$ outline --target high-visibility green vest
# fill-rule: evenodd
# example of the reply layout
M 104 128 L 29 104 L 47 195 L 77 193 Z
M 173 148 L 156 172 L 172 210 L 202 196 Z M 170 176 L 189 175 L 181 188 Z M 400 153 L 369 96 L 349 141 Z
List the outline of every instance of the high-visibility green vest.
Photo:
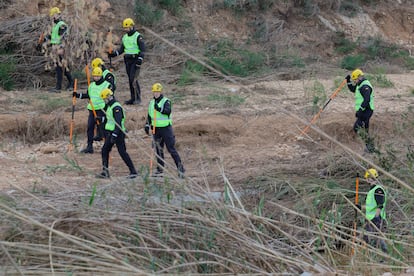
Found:
M 360 92 L 360 88 L 364 85 L 366 85 L 370 87 L 371 89 L 370 101 L 369 103 L 371 110 L 374 110 L 374 91 L 372 86 L 368 80 L 365 80 L 358 85 L 357 86 L 355 92 L 355 111 L 358 111 L 359 109 L 366 110 L 360 106 L 363 103 L 364 99 L 361 93 Z
M 135 32 L 132 36 L 128 36 L 128 34 L 125 34 L 122 39 L 123 44 L 124 48 L 124 53 L 127 54 L 139 54 L 140 51 L 139 46 L 137 42 L 138 37 L 140 34 L 139 32 Z
M 53 26 L 51 36 L 51 44 L 60 44 L 61 42 L 61 36 L 59 35 L 59 31 L 61 27 L 61 26 L 66 25 L 66 23 L 62 21 L 59 21 L 58 23 Z
M 166 127 L 170 125 L 172 125 L 172 120 L 170 117 L 170 116 L 160 113 L 162 112 L 156 111 L 156 115 L 155 121 L 153 117 L 154 115 L 154 105 L 155 99 L 152 99 L 150 102 L 148 110 L 148 113 L 151 119 L 151 125 L 156 127 Z M 168 99 L 169 98 L 164 97 L 157 105 L 161 108 L 164 104 Z
M 375 191 L 379 188 L 383 189 L 384 195 L 384 201 L 383 206 L 380 213 L 381 218 L 385 220 L 386 218 L 385 208 L 386 206 L 387 198 L 385 190 L 379 185 L 377 185 L 369 191 L 366 198 L 366 210 L 365 214 L 367 219 L 371 220 L 375 217 L 376 211 L 378 207 L 375 198 Z
M 97 86 L 96 82 L 92 82 L 88 88 L 88 93 L 90 100 L 92 103 L 95 110 L 99 110 L 104 108 L 105 104 L 104 100 L 100 97 L 100 94 L 103 89 L 108 88 L 110 87 L 110 83 L 106 81 L 105 81 L 98 85 Z M 89 101 L 87 108 L 89 110 L 93 110 L 91 105 Z
M 119 102 L 115 102 L 112 106 L 108 106 L 108 108 L 106 112 L 107 121 L 105 125 L 105 130 L 112 131 L 114 131 L 116 126 L 116 122 L 113 115 L 113 109 L 118 106 L 121 107 L 120 103 Z M 121 128 L 124 133 L 126 130 L 125 126 L 124 125 L 126 114 L 125 116 L 125 112 L 123 109 L 123 117 L 121 123 Z
M 110 73 L 114 76 L 113 80 L 114 78 L 114 83 L 116 86 L 116 77 L 115 76 L 110 70 L 106 69 L 103 71 L 103 78 L 106 79 L 107 74 Z

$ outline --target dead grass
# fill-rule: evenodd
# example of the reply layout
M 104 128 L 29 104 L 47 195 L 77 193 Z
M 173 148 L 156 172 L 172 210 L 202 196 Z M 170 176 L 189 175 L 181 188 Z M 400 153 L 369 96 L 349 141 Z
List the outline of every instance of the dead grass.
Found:
M 28 274 L 36 266 L 36 273 L 92 273 L 96 274 L 129 273 L 150 273 L 257 274 L 280 273 L 300 274 L 305 271 L 313 273 L 345 273 L 351 271 L 372 275 L 392 269 L 409 267 L 410 261 L 407 255 L 414 248 L 409 226 L 398 230 L 398 237 L 394 233 L 397 229 L 393 226 L 386 235 L 392 254 L 383 254 L 375 248 L 366 245 L 359 239 L 353 244 L 352 226 L 344 224 L 344 220 L 333 220 L 329 215 L 342 211 L 333 206 L 322 209 L 329 210 L 324 218 L 313 201 L 308 199 L 310 185 L 305 185 L 299 181 L 288 181 L 289 199 L 286 203 L 275 199 L 267 191 L 263 204 L 250 204 L 259 195 L 251 192 L 235 191 L 223 173 L 225 192 L 220 195 L 210 193 L 208 187 L 199 185 L 190 179 L 178 182 L 173 175 L 164 183 L 143 177 L 134 181 L 117 179 L 97 185 L 89 185 L 83 189 L 74 190 L 68 187 L 66 192 L 43 193 L 27 191 L 23 193 L 16 191 L 0 200 L 0 215 L 4 223 L 1 245 L 4 254 L 1 260 L 3 272 Z M 314 199 L 331 198 L 336 194 L 338 208 L 341 200 L 352 207 L 349 191 L 318 186 L 323 182 L 317 181 L 313 189 L 319 189 L 321 193 Z M 355 248 L 356 255 L 349 255 L 351 248 Z M 349 207 L 349 218 L 353 216 L 353 209 Z M 287 185 L 279 179 L 279 183 L 272 186 Z M 94 186 L 96 190 L 92 201 L 92 191 Z M 296 201 L 300 208 L 291 204 Z M 362 230 L 358 230 L 358 236 L 362 235 Z M 370 270 L 365 266 L 370 263 Z

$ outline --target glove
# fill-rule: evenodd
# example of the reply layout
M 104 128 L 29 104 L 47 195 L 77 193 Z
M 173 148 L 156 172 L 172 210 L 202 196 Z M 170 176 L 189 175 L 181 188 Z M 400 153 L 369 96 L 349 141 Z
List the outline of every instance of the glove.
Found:
M 117 144 L 116 143 L 118 136 L 117 134 L 113 133 L 112 133 L 110 138 L 110 142 L 113 144 Z
M 37 51 L 41 51 L 42 47 L 42 45 L 41 44 L 37 44 L 36 49 Z
M 150 128 L 149 124 L 146 124 L 144 128 L 146 134 L 149 135 L 149 132 Z
M 137 63 L 135 63 L 139 66 L 142 64 L 143 60 L 143 58 L 142 57 L 138 57 Z
M 109 52 L 107 54 L 109 59 L 110 58 L 118 56 L 117 55 L 117 53 L 115 52 Z
M 156 104 L 158 103 L 154 102 L 154 108 L 155 110 L 160 112 L 161 110 L 161 108 Z
M 73 92 L 73 95 L 71 96 L 78 98 L 79 98 L 79 94 L 77 92 Z
M 355 115 L 357 118 L 361 117 L 362 113 L 362 111 L 360 108 L 355 114 Z
M 346 82 L 351 82 L 351 76 L 349 74 L 344 78 L 348 81 Z
M 360 204 L 356 204 L 357 207 L 360 211 L 361 209 L 361 205 Z
M 105 117 L 96 117 L 95 120 L 97 124 L 103 124 L 105 121 Z

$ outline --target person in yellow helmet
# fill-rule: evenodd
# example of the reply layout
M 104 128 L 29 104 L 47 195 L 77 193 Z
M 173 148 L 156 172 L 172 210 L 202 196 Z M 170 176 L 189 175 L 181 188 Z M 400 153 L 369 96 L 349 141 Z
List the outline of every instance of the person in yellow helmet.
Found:
M 137 177 L 138 175 L 133 163 L 129 155 L 126 150 L 125 140 L 125 136 L 126 130 L 124 122 L 126 117 L 125 112 L 120 103 L 115 99 L 114 94 L 110 89 L 106 88 L 107 89 L 102 90 L 100 94 L 101 99 L 106 103 L 106 115 L 107 121 L 105 125 L 105 141 L 101 151 L 102 157 L 102 162 L 103 168 L 101 173 L 96 176 L 98 178 L 110 178 L 109 169 L 109 154 L 112 149 L 115 144 L 117 146 L 118 152 L 125 163 L 129 167 L 130 174 L 126 177 L 131 179 Z
M 114 74 L 107 68 L 106 69 L 105 63 L 101 58 L 97 57 L 98 58 L 93 59 L 91 63 L 92 70 L 97 67 L 101 68 L 103 72 L 103 77 L 107 82 L 111 83 L 111 85 L 113 93 L 115 93 L 116 89 L 116 79 Z
M 369 123 L 374 111 L 374 92 L 373 87 L 370 82 L 366 79 L 362 70 L 360 69 L 355 69 L 351 74 L 346 76 L 347 84 L 348 88 L 351 92 L 355 94 L 355 112 L 356 120 L 353 127 L 355 133 L 359 134 L 364 141 L 366 145 L 366 151 L 370 153 L 375 152 L 375 148 L 373 140 L 369 135 Z
M 371 186 L 367 194 L 365 202 L 365 215 L 367 222 L 365 226 L 365 230 L 367 231 L 367 235 L 364 235 L 364 240 L 371 245 L 382 249 L 383 252 L 387 252 L 387 246 L 384 240 L 376 236 L 373 236 L 375 232 L 381 231 L 384 232 L 386 227 L 386 214 L 387 196 L 384 188 L 380 184 L 378 180 L 378 173 L 376 169 L 372 168 L 365 171 L 364 177 L 365 181 Z
M 49 92 L 60 93 L 62 88 L 63 74 L 66 76 L 68 83 L 66 87 L 67 90 L 72 90 L 74 82 L 68 66 L 65 60 L 65 43 L 67 38 L 68 32 L 68 27 L 66 23 L 61 19 L 61 12 L 58 7 L 54 7 L 49 10 L 49 16 L 53 23 L 51 34 L 46 36 L 45 38 L 52 46 L 52 57 L 55 64 L 56 79 L 56 83 L 55 87 L 49 90 Z
M 130 92 L 130 99 L 124 103 L 128 105 L 139 104 L 141 103 L 141 91 L 138 79 L 139 74 L 142 63 L 144 58 L 145 52 L 145 44 L 142 36 L 135 28 L 135 24 L 132 18 L 126 18 L 123 22 L 123 28 L 125 32 L 124 36 L 122 38 L 122 43 L 120 47 L 116 50 L 108 54 L 109 58 L 118 56 L 124 53 L 124 61 L 126 68 L 126 72 L 128 76 Z
M 175 147 L 175 138 L 172 127 L 172 121 L 171 117 L 172 109 L 171 101 L 162 94 L 163 87 L 159 82 L 152 85 L 153 98 L 149 103 L 147 120 L 144 129 L 147 135 L 152 131 L 157 157 L 157 169 L 153 176 L 162 176 L 164 167 L 164 144 L 174 161 L 178 171 L 178 176 L 183 179 L 185 170 L 180 157 Z
M 97 67 L 92 70 L 92 76 L 93 80 L 90 84 L 86 92 L 87 93 L 81 93 L 73 92 L 73 96 L 77 98 L 84 99 L 89 99 L 88 103 L 87 108 L 89 112 L 87 124 L 87 147 L 80 151 L 81 153 L 94 154 L 93 145 L 93 141 L 98 141 L 102 140 L 104 129 L 103 131 L 105 120 L 105 111 L 104 113 L 105 104 L 104 100 L 100 96 L 100 94 L 103 90 L 108 88 L 111 89 L 111 83 L 107 82 L 103 77 L 103 70 L 99 67 Z M 97 136 L 94 137 L 95 124 L 99 124 Z

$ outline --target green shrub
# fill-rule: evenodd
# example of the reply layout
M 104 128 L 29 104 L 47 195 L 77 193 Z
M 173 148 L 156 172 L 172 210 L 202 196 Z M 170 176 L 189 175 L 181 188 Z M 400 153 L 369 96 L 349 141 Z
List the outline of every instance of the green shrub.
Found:
M 340 4 L 339 11 L 340 13 L 345 15 L 349 17 L 353 17 L 356 16 L 356 15 L 360 9 L 360 8 L 354 1 L 350 0 L 345 0 L 347 1 L 342 1 Z
M 214 94 L 210 94 L 206 97 L 209 102 L 213 102 L 215 107 L 236 107 L 244 103 L 245 99 L 241 97 L 238 95 L 227 95 L 223 93 L 212 93 Z
M 414 70 L 414 58 L 409 56 L 405 59 L 404 60 L 404 65 L 407 69 L 412 70 Z
M 373 38 L 371 37 L 362 45 L 366 53 L 367 57 L 367 58 L 372 59 L 380 58 L 381 59 L 389 59 L 392 55 L 392 53 L 396 51 L 397 47 L 393 45 L 386 43 L 379 38 Z
M 196 82 L 200 77 L 201 75 L 205 70 L 204 66 L 192 60 L 187 60 L 184 66 L 184 68 L 181 74 L 177 83 L 177 85 L 183 86 L 192 84 Z
M 172 14 L 172 15 L 177 16 L 181 13 L 183 8 L 182 5 L 183 0 L 157 0 L 158 4 L 161 8 L 165 9 Z
M 381 87 L 386 88 L 394 87 L 394 83 L 388 79 L 387 78 L 384 74 L 377 74 L 373 75 L 367 75 L 367 79 L 369 79 L 373 86 Z
M 207 50 L 206 55 L 209 59 L 213 66 L 216 67 L 225 74 L 229 74 L 242 77 L 245 77 L 250 75 L 256 73 L 265 67 L 265 57 L 263 53 L 259 52 L 254 52 L 247 50 L 243 48 L 236 48 L 233 43 L 234 42 L 224 40 L 219 42 L 213 47 Z
M 362 66 L 366 61 L 364 55 L 360 54 L 357 55 L 351 56 L 346 56 L 342 59 L 341 64 L 341 68 L 343 68 L 349 70 L 354 70 L 355 68 L 362 67 Z
M 16 69 L 16 64 L 13 58 L 7 58 L 5 62 L 0 63 L 0 86 L 4 88 L 4 89 L 8 91 L 13 89 L 15 84 L 14 80 L 13 79 L 13 74 L 15 73 Z
M 58 109 L 66 107 L 71 106 L 71 99 L 69 98 L 61 99 L 63 98 L 55 97 L 49 95 L 50 93 L 48 94 L 40 94 L 38 98 L 39 102 L 35 103 L 38 105 L 38 110 L 42 110 L 42 113 L 47 114 L 52 112 Z
M 231 10 L 235 13 L 238 14 L 242 14 L 248 11 L 256 10 L 261 11 L 265 11 L 272 7 L 274 5 L 274 1 L 272 0 L 247 0 L 243 1 L 237 0 L 227 0 L 221 1 L 217 0 L 213 2 L 212 9 L 224 9 Z
M 311 98 L 312 96 L 312 113 L 314 114 L 318 112 L 322 107 L 326 101 L 327 97 L 325 89 L 323 85 L 323 84 L 318 81 L 316 81 L 312 84 L 314 85 L 310 88 L 309 87 L 310 93 Z
M 292 68 L 290 67 L 304 68 L 306 65 L 304 60 L 299 56 L 295 54 L 287 53 L 281 53 L 283 54 L 273 56 L 271 59 L 270 63 L 272 68 L 280 68 L 285 67 Z
M 134 9 L 136 16 L 137 20 L 140 24 L 148 26 L 152 26 L 159 22 L 163 16 L 163 14 L 162 10 L 158 9 L 152 5 L 146 3 L 145 1 L 141 0 L 135 0 L 135 9 Z
M 342 54 L 348 54 L 352 52 L 357 48 L 357 44 L 356 43 L 351 41 L 345 37 L 344 33 L 336 33 L 336 34 L 333 39 L 335 50 L 337 53 Z

